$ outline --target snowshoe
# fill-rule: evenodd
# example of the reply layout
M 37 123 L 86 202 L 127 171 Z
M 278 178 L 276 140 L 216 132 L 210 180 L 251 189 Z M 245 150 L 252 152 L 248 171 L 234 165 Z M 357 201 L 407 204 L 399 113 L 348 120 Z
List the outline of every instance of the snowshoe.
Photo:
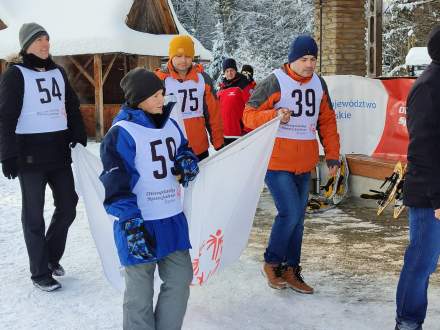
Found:
M 399 184 L 403 177 L 406 166 L 404 167 L 400 161 L 395 165 L 394 170 L 390 177 L 386 177 L 380 188 L 386 188 L 383 192 L 383 198 L 378 200 L 378 206 L 377 215 L 380 215 L 384 210 L 391 202 L 395 200 L 397 188 Z
M 338 204 L 347 196 L 348 190 L 348 183 L 349 171 L 347 163 L 345 156 L 341 156 L 340 159 L 340 166 L 337 173 L 336 178 L 334 185 L 335 194 L 332 197 L 333 202 L 334 204 Z
M 397 185 L 394 205 L 393 216 L 394 219 L 397 219 L 402 212 L 404 210 L 405 206 L 403 203 L 403 186 L 405 178 L 405 171 L 402 177 L 400 181 Z M 404 170 L 404 171 L 406 170 L 406 166 L 405 165 Z

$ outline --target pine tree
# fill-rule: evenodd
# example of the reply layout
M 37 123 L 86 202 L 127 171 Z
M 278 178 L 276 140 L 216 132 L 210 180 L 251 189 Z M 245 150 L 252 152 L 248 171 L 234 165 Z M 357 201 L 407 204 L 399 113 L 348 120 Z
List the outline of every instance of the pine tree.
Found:
M 214 82 L 217 87 L 221 80 L 222 74 L 222 63 L 224 59 L 228 57 L 226 50 L 224 33 L 223 29 L 224 27 L 219 20 L 216 26 L 215 37 L 212 51 L 213 59 L 209 66 L 208 70 L 208 74 L 210 75 Z

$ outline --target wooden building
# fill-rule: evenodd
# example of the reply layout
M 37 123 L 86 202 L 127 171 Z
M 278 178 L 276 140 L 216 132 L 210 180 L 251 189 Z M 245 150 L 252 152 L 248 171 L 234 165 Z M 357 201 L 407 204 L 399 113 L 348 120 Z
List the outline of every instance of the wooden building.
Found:
M 21 16 L 20 7 L 27 6 L 28 11 L 35 11 L 35 21 L 47 29 L 51 40 L 51 52 L 55 61 L 66 69 L 71 83 L 80 98 L 82 114 L 85 120 L 88 136 L 95 136 L 98 142 L 110 126 L 112 119 L 119 109 L 124 97 L 118 83 L 126 72 L 135 67 L 143 67 L 153 70 L 161 65 L 162 60 L 166 59 L 169 41 L 177 34 L 188 34 L 179 22 L 174 12 L 170 0 L 136 0 L 132 1 L 122 0 L 78 0 L 74 2 L 63 0 L 63 12 L 67 15 L 54 18 L 31 0 L 23 0 L 16 3 L 0 4 L 0 61 L 0 74 L 5 68 L 6 57 L 19 51 L 18 34 L 19 27 L 28 21 Z M 195 38 L 196 54 L 201 60 L 211 60 L 211 55 Z M 61 1 L 46 0 L 48 8 L 60 6 Z M 2 12 L 8 13 L 3 17 Z

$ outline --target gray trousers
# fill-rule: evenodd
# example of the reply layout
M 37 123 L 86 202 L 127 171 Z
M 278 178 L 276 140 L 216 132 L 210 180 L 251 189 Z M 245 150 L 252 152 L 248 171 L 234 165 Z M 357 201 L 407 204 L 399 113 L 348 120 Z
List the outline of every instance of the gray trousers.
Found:
M 184 251 L 177 251 L 155 263 L 142 264 L 131 266 L 125 268 L 125 283 L 126 287 L 124 295 L 123 310 L 123 330 L 177 330 L 181 329 L 187 306 L 193 273 L 189 250 Z M 153 310 L 154 280 L 154 275 L 156 264 L 158 265 L 159 275 L 163 282 L 161 286 L 155 310 Z

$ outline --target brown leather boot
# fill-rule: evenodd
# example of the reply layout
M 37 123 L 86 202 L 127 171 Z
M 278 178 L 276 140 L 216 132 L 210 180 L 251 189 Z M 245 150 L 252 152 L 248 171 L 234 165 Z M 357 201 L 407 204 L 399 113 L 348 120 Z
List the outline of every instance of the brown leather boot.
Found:
M 264 263 L 262 271 L 263 276 L 265 276 L 267 280 L 268 284 L 271 288 L 281 290 L 279 289 L 284 289 L 288 286 L 287 285 L 286 281 L 282 278 L 282 274 L 280 266 L 266 263 Z
M 300 293 L 308 294 L 312 294 L 315 290 L 313 288 L 306 284 L 301 274 L 301 266 L 294 267 L 288 266 L 284 271 L 282 274 L 282 278 L 287 282 L 287 286 L 296 291 Z

